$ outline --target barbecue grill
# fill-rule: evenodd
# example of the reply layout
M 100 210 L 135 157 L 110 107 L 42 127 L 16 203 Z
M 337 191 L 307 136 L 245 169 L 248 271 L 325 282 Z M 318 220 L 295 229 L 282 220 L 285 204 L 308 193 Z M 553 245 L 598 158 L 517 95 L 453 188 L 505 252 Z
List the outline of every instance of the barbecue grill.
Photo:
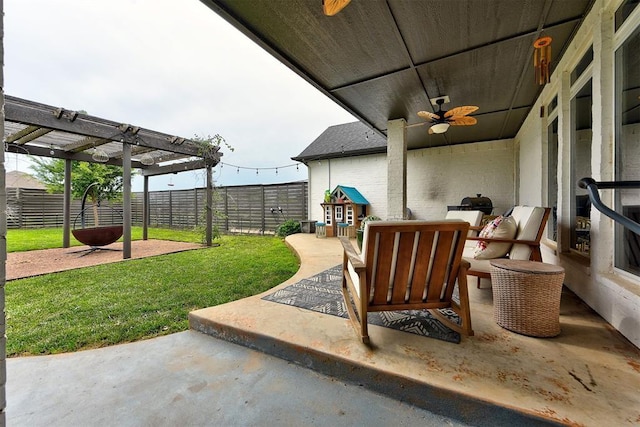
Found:
M 486 215 L 491 215 L 493 209 L 493 205 L 491 199 L 487 197 L 483 197 L 479 192 L 475 197 L 464 197 L 459 205 L 451 205 L 447 206 L 449 211 L 456 210 L 477 210 L 482 211 Z

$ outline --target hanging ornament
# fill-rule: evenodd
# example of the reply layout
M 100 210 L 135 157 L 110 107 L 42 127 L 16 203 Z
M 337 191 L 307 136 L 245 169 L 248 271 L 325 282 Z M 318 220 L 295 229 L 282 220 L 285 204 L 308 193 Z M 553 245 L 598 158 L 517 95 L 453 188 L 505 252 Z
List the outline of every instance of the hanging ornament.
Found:
M 149 153 L 145 153 L 141 156 L 140 161 L 141 164 L 148 166 L 153 165 L 155 162 L 154 158 Z
M 543 85 L 550 82 L 550 74 L 549 69 L 551 61 L 551 46 L 552 38 L 548 36 L 537 39 L 534 43 L 534 59 L 533 57 L 535 76 L 536 84 Z
M 92 156 L 91 156 L 93 160 L 97 162 L 104 163 L 108 161 L 109 157 L 107 153 L 103 150 L 99 148 L 94 147 L 93 150 Z

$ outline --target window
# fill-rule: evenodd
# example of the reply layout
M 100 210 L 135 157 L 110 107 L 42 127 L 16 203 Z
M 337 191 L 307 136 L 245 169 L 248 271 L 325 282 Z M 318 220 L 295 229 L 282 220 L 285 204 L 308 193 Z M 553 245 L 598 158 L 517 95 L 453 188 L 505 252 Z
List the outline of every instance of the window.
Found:
M 559 97 L 555 96 L 554 97 L 548 105 L 547 108 L 547 113 L 550 114 L 554 112 L 558 105 L 558 98 Z
M 332 207 L 330 206 L 325 206 L 325 222 L 327 225 L 331 225 L 332 223 Z
M 615 13 L 615 30 L 617 31 L 626 20 L 633 11 L 640 3 L 638 0 L 627 0 L 622 3 Z
M 557 211 L 558 189 L 558 120 L 557 116 L 548 127 L 548 201 L 548 206 L 551 206 L 552 211 L 548 221 L 547 234 L 547 238 L 554 241 L 557 241 Z
M 592 45 L 578 63 L 574 70 L 571 73 L 571 85 L 573 85 L 578 79 L 586 70 L 592 62 L 594 54 Z
M 616 52 L 615 58 L 616 76 L 616 119 L 616 181 L 640 180 L 640 28 L 636 28 Z M 636 235 L 618 224 L 616 225 L 615 267 L 640 276 L 640 236 Z M 616 211 L 629 218 L 640 223 L 640 189 L 616 190 Z
M 592 119 L 592 82 L 590 78 L 571 100 L 571 121 L 572 125 L 571 146 L 571 168 L 572 174 L 571 187 L 572 191 L 571 204 L 571 248 L 584 256 L 589 254 L 590 240 L 590 215 L 591 205 L 587 191 L 578 187 L 577 183 L 580 179 L 592 176 L 591 165 Z
M 353 206 L 349 204 L 350 205 L 346 205 L 346 223 L 351 224 L 349 225 L 354 225 L 354 213 Z

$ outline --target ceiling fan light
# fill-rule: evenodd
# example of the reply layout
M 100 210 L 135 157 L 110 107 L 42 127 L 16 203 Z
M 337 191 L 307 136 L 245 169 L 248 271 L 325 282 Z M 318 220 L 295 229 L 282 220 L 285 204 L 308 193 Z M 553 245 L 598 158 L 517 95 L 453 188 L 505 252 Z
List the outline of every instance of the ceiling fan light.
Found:
M 443 123 L 437 123 L 432 125 L 430 128 L 433 132 L 434 133 L 438 134 L 445 133 L 448 129 L 450 125 L 446 122 L 441 122 Z

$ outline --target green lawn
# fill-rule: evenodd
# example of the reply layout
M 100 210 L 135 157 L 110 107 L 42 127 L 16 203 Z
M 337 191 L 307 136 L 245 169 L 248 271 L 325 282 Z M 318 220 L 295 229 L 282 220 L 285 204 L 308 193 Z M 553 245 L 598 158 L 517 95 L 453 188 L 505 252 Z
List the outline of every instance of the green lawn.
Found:
M 57 248 L 62 247 L 63 232 L 62 228 L 40 228 L 36 229 L 11 229 L 7 230 L 7 252 L 17 252 L 33 250 Z M 168 240 L 201 243 L 203 237 L 201 232 L 192 230 L 178 230 L 155 228 L 148 228 L 148 238 L 153 239 Z M 132 240 L 142 240 L 142 227 L 132 227 Z M 84 244 L 78 242 L 71 234 L 71 240 L 70 242 L 72 246 L 80 246 Z
M 7 339 L 7 356 L 38 355 L 74 351 L 134 341 L 172 333 L 188 329 L 187 315 L 189 311 L 232 301 L 265 291 L 291 277 L 298 270 L 298 260 L 280 238 L 259 236 L 223 236 L 218 242 L 221 246 L 80 269 L 7 282 L 6 287 Z M 200 233 L 166 232 L 173 240 L 200 241 Z M 12 229 L 8 234 L 8 245 L 12 246 L 17 234 Z M 154 230 L 149 237 L 160 238 L 169 237 Z M 48 239 L 33 237 L 37 242 Z

